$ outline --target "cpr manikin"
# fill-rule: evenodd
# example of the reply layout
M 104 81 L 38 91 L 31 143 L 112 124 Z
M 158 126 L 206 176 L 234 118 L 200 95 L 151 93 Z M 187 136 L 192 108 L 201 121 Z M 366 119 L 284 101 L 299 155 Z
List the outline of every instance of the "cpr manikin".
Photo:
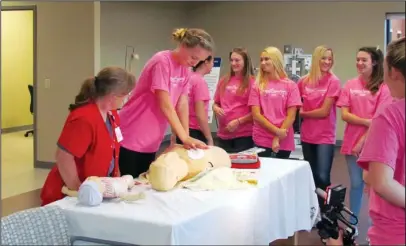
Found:
M 226 167 L 231 168 L 231 161 L 227 152 L 219 147 L 213 146 L 209 146 L 209 148 L 204 150 L 203 149 L 189 150 L 185 149 L 182 145 L 175 145 L 170 147 L 151 164 L 149 170 L 146 174 L 141 175 L 141 178 L 147 179 L 153 189 L 160 191 L 167 191 L 173 189 L 178 183 L 189 179 L 210 168 Z
M 145 198 L 143 193 L 134 194 L 130 194 L 129 191 L 134 185 L 134 178 L 130 175 L 125 175 L 121 177 L 90 177 L 85 180 L 81 185 L 79 191 L 75 191 L 69 190 L 65 185 L 62 189 L 62 193 L 68 196 L 77 197 L 79 204 L 90 206 L 96 206 L 101 204 L 104 199 L 108 199 L 119 198 L 126 201 L 133 201 Z

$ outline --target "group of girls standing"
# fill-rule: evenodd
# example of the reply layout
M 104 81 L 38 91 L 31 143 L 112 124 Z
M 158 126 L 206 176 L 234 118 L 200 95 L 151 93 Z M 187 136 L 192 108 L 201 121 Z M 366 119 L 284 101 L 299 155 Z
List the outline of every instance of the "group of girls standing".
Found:
M 205 148 L 214 144 L 207 118 L 210 96 L 209 89 L 203 78 L 213 67 L 214 40 L 204 29 L 177 29 L 172 36 L 178 43 L 177 49 L 158 52 L 146 63 L 135 86 L 135 78 L 125 70 L 111 67 L 103 69 L 98 75 L 85 81 L 68 117 L 58 142 L 56 165 L 49 175 L 41 194 L 43 205 L 62 198 L 61 187 L 65 185 L 72 190 L 77 190 L 83 180 L 90 176 L 117 176 L 129 174 L 135 177 L 148 170 L 149 166 L 155 159 L 168 126 L 172 129 L 171 143 L 179 142 L 187 148 Z M 339 80 L 332 72 L 334 54 L 331 48 L 320 46 L 314 50 L 310 72 L 296 83 L 289 79 L 284 67 L 283 53 L 275 47 L 265 48 L 260 55 L 260 68 L 256 77 L 248 51 L 243 48 L 234 48 L 229 55 L 230 67 L 229 72 L 219 82 L 215 92 L 213 108 L 218 124 L 219 145 L 229 152 L 237 152 L 256 146 L 266 149 L 259 156 L 287 159 L 295 148 L 293 124 L 298 111 L 303 120 L 300 131 L 304 158 L 310 163 L 316 186 L 325 190 L 330 184 L 330 173 L 333 161 L 336 138 L 336 106 L 342 109 L 342 119 L 347 123 L 341 151 L 346 157 L 351 180 L 350 198 L 351 210 L 358 216 L 362 197 L 363 184 L 363 173 L 356 160 L 362 149 L 373 117 L 382 105 L 390 104 L 392 100 L 387 85 L 383 83 L 383 54 L 379 49 L 370 47 L 360 48 L 356 56 L 357 77 L 348 81 L 341 90 Z M 131 94 L 118 115 L 117 110 L 131 89 Z M 396 58 L 404 62 L 404 52 Z M 404 162 L 403 158 L 403 183 L 404 187 Z

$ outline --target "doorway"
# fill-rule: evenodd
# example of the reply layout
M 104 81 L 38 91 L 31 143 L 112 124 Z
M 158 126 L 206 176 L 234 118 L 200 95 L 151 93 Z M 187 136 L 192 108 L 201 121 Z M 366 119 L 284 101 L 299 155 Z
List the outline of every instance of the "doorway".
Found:
M 36 6 L 2 6 L 1 11 L 1 42 L 0 48 L 1 60 L 0 113 L 1 143 L 1 157 L 2 199 L 37 189 L 35 182 L 37 176 L 35 173 L 34 164 L 36 152 L 36 136 L 35 132 L 36 126 L 36 109 L 35 105 L 36 91 Z M 16 179 L 20 185 L 17 185 Z
M 385 47 L 393 40 L 395 40 L 401 37 L 405 37 L 405 13 L 388 13 L 387 15 L 386 13 L 385 33 Z

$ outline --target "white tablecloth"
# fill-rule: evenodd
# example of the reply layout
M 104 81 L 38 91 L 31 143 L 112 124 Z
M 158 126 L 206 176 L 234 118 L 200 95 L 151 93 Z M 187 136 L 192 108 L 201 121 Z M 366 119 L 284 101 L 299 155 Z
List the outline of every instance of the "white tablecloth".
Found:
M 66 213 L 70 227 L 70 231 L 73 236 L 105 240 L 138 245 L 260 245 L 268 245 L 271 241 L 292 236 L 297 230 L 311 230 L 318 210 L 318 204 L 311 170 L 307 162 L 302 161 L 261 158 L 262 165 L 259 174 L 259 187 L 243 190 L 213 191 L 198 192 L 185 189 L 179 189 L 168 192 L 157 192 L 150 189 L 146 190 L 146 199 L 136 203 L 114 202 L 105 202 L 97 207 L 86 207 L 78 205 L 76 198 L 66 198 L 51 204 L 61 206 Z

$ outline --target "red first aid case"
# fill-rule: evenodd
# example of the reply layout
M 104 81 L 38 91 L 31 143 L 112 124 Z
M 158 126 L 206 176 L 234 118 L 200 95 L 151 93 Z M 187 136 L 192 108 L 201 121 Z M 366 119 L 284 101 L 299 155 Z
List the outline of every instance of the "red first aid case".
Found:
M 231 154 L 229 155 L 231 160 L 232 165 L 231 168 L 244 169 L 259 169 L 260 167 L 260 162 L 257 154 L 255 153 L 248 153 L 240 154 L 236 153 L 238 154 Z

